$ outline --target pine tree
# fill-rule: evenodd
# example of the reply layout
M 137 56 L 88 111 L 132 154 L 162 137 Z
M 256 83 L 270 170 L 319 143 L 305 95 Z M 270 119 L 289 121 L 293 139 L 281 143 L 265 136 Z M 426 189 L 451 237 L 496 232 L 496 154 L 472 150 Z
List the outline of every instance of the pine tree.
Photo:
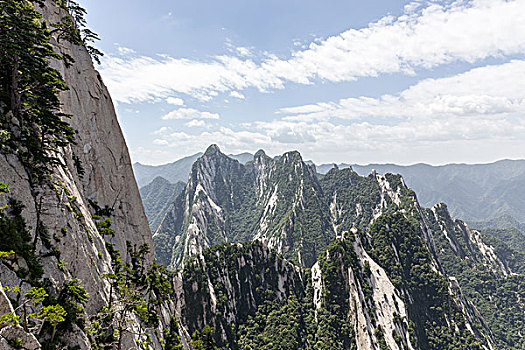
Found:
M 51 36 L 49 28 L 31 2 L 24 0 L 0 0 L 0 136 L 2 140 L 1 151 L 17 154 L 29 173 L 33 183 L 38 183 L 50 170 L 50 165 L 60 164 L 59 158 L 54 155 L 59 148 L 75 141 L 75 132 L 66 120 L 71 116 L 61 112 L 59 93 L 68 89 L 59 71 L 50 66 L 50 59 L 62 59 L 49 42 Z

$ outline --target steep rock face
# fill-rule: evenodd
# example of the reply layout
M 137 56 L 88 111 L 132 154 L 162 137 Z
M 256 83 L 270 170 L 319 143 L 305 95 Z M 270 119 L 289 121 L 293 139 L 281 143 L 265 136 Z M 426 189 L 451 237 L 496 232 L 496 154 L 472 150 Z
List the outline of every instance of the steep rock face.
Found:
M 31 287 L 29 282 L 44 285 L 52 297 L 56 297 L 66 281 L 77 279 L 90 296 L 84 308 L 88 316 L 96 314 L 108 301 L 110 285 L 102 276 L 112 272 L 112 261 L 105 242 L 111 242 L 120 253 L 124 262 L 131 260 L 129 253 L 144 243 L 152 247 L 152 240 L 137 187 L 134 180 L 128 151 L 109 94 L 98 73 L 94 68 L 89 54 L 83 46 L 76 46 L 64 40 L 58 42 L 53 38 L 52 43 L 59 53 L 71 56 L 75 61 L 69 68 L 61 61 L 55 61 L 51 64 L 60 71 L 69 87 L 68 91 L 61 93 L 60 97 L 64 112 L 73 115 L 69 122 L 78 132 L 76 139 L 78 143 L 59 150 L 58 156 L 67 167 L 55 167 L 49 179 L 38 185 L 31 185 L 26 170 L 15 155 L 9 154 L 0 154 L 0 180 L 9 185 L 9 193 L 0 196 L 0 207 L 6 203 L 13 207 L 10 197 L 23 204 L 21 215 L 31 238 L 30 242 L 43 269 L 43 276 L 37 281 L 29 281 L 22 269 L 32 268 L 30 262 L 19 256 L 0 260 L 0 281 L 6 286 L 20 286 L 26 289 Z M 97 227 L 97 219 L 93 217 L 97 207 L 112 209 L 111 218 L 115 236 L 102 236 Z M 36 6 L 48 23 L 56 23 L 68 14 L 51 0 L 46 0 L 43 7 Z M 86 349 L 90 348 L 89 340 L 83 330 L 74 326 L 67 336 L 61 337 L 68 345 Z M 151 252 L 145 255 L 146 265 L 153 264 L 155 254 Z M 135 346 L 132 336 L 127 335 L 123 341 L 129 347 Z M 7 292 L 8 296 L 15 301 L 19 298 L 18 293 Z M 83 174 L 76 165 L 79 161 L 83 170 Z M 11 207 L 6 212 L 11 215 Z
M 262 242 L 254 241 L 243 245 L 239 244 L 227 244 L 212 247 L 188 263 L 179 278 L 182 291 L 182 306 L 179 312 L 182 317 L 182 323 L 192 331 L 202 329 L 206 324 L 214 327 L 216 335 L 226 343 L 234 344 L 236 335 L 232 325 L 245 323 L 249 316 L 255 314 L 259 306 L 263 304 L 267 298 L 280 302 L 285 301 L 291 294 L 301 298 L 304 294 L 304 283 L 305 277 L 301 269 L 284 259 Z
M 298 152 L 288 152 L 275 161 L 270 159 L 262 151 L 257 153 L 253 165 L 257 174 L 256 184 L 259 212 L 261 213 L 255 229 L 255 238 L 267 241 L 270 246 L 303 266 L 311 266 L 315 263 L 317 256 L 329 243 L 336 236 L 330 225 L 327 208 L 323 200 L 323 191 L 315 173 L 315 169 L 304 163 Z
M 485 243 L 479 231 L 470 229 L 463 221 L 452 219 L 445 204 L 439 203 L 429 210 L 426 210 L 426 218 L 435 233 L 439 233 L 436 238 L 440 239 L 439 244 L 442 254 L 446 252 L 455 256 L 463 261 L 467 260 L 471 264 L 481 264 L 497 275 L 505 276 L 512 272 L 495 252 L 495 248 Z M 451 270 L 459 265 L 449 265 L 447 269 Z
M 73 66 L 67 69 L 60 61 L 59 69 L 70 89 L 61 94 L 64 112 L 72 115 L 70 122 L 71 126 L 78 131 L 77 144 L 72 147 L 72 151 L 80 160 L 85 173 L 81 178 L 75 173 L 72 177 L 83 198 L 114 209 L 112 219 L 115 230 L 123 233 L 116 237 L 114 243 L 126 259 L 126 240 L 138 245 L 146 243 L 152 246 L 151 236 L 147 234 L 148 226 L 141 200 L 135 180 L 128 151 L 115 111 L 110 95 L 99 74 L 94 68 L 90 55 L 83 46 L 74 46 L 63 40 L 56 44 L 59 52 L 68 54 L 76 60 Z M 63 14 L 52 1 L 47 0 L 43 11 L 45 19 L 51 23 L 58 22 Z M 67 159 L 70 170 L 75 168 L 71 160 Z M 148 259 L 153 262 L 153 255 L 149 255 Z
M 177 198 L 154 235 L 159 261 L 172 267 L 181 266 L 189 257 L 199 253 L 204 249 L 212 245 L 227 242 L 231 223 L 227 219 L 228 212 L 238 210 L 250 196 L 248 184 L 252 175 L 246 171 L 243 165 L 221 153 L 216 146 L 212 146 L 194 163 L 192 173 L 184 190 Z
M 214 244 L 249 241 L 255 238 L 262 239 L 283 254 L 306 266 L 311 266 L 315 261 L 316 256 L 330 241 L 335 235 L 331 228 L 323 200 L 322 190 L 313 169 L 304 163 L 297 152 L 288 152 L 275 161 L 259 151 L 253 161 L 243 165 L 221 153 L 217 146 L 212 146 L 195 163 L 186 188 L 177 199 L 154 235 L 159 260 L 173 267 L 179 267 L 192 256 Z
M 525 312 L 525 292 L 522 287 L 525 281 L 525 255 L 493 236 L 470 229 L 462 220 L 455 220 L 450 217 L 446 205 L 440 204 L 424 211 L 427 221 L 433 232 L 438 255 L 441 265 L 449 276 L 453 276 L 454 288 L 461 293 L 467 312 L 469 303 L 475 305 L 476 309 L 470 309 L 470 318 L 482 318 L 493 334 L 497 348 L 502 349 L 519 349 L 524 342 L 524 338 L 520 331 L 524 326 L 523 316 Z
M 473 307 L 462 299 L 457 283 L 448 283 L 445 277 L 433 269 L 430 253 L 417 232 L 418 228 L 401 215 L 382 215 L 368 232 L 351 232 L 331 243 L 311 269 L 301 269 L 281 257 L 260 241 L 215 246 L 192 258 L 177 277 L 177 313 L 180 322 L 190 334 L 207 324 L 215 327 L 214 337 L 220 345 L 232 349 L 248 349 L 264 347 L 270 349 L 354 349 L 363 350 L 378 349 L 482 349 L 482 343 L 487 349 L 491 347 L 490 337 L 478 316 L 471 314 Z

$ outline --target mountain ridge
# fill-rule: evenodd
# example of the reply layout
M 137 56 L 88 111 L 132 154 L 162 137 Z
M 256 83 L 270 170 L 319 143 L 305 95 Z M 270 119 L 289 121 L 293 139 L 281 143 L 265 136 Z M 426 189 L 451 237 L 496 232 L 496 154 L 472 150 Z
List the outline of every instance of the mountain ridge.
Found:
M 360 175 L 366 176 L 374 170 L 380 173 L 397 173 L 402 175 L 410 188 L 412 188 L 417 192 L 422 205 L 429 207 L 441 202 L 447 203 L 450 210 L 453 215 L 467 221 L 475 221 L 496 218 L 502 215 L 510 215 L 521 221 L 525 221 L 525 203 L 521 184 L 525 178 L 525 160 L 510 160 L 504 159 L 492 163 L 478 164 L 465 164 L 457 163 L 435 166 L 423 163 L 404 166 L 392 164 L 375 164 L 363 165 L 342 163 L 337 166 L 341 169 L 350 167 Z M 317 172 L 324 175 L 335 165 L 333 164 L 316 165 Z M 191 170 L 191 165 L 186 165 L 184 171 L 187 179 Z M 136 177 L 141 178 L 141 167 L 135 167 Z M 152 167 L 151 171 L 158 172 L 160 168 Z M 304 163 L 315 165 L 311 160 Z

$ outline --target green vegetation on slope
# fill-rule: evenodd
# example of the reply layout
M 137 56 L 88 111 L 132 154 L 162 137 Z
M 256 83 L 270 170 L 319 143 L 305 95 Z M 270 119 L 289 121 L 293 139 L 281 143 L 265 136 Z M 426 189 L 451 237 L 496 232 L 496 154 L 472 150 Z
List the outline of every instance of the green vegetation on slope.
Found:
M 318 260 L 322 283 L 319 309 L 314 306 L 314 291 L 310 269 L 301 270 L 264 246 L 258 241 L 242 244 L 225 244 L 211 247 L 187 263 L 182 271 L 186 309 L 183 318 L 191 333 L 208 325 L 214 328 L 214 336 L 219 346 L 235 349 L 357 349 L 352 309 L 352 288 L 357 288 L 364 297 L 363 311 L 369 316 L 374 336 L 381 348 L 388 349 L 376 310 L 370 266 L 359 260 L 356 250 L 359 244 L 350 232 L 345 239 L 334 240 L 319 256 Z M 405 332 L 411 332 L 411 342 L 425 349 L 439 349 L 462 350 L 482 349 L 482 337 L 478 331 L 482 325 L 466 319 L 458 294 L 450 294 L 447 279 L 434 270 L 430 254 L 421 237 L 419 225 L 413 223 L 400 213 L 380 216 L 369 230 L 357 233 L 371 255 L 385 270 L 397 289 L 397 293 L 408 307 L 408 323 L 399 318 L 392 320 L 397 325 L 394 337 L 400 346 L 407 347 Z M 469 326 L 477 333 L 472 335 Z
M 8 198 L 8 204 L 0 208 L 0 251 L 7 252 L 14 252 L 14 259 L 23 259 L 28 269 L 21 268 L 16 271 L 18 276 L 22 278 L 27 278 L 29 281 L 36 282 L 42 277 L 43 271 L 39 258 L 32 243 L 32 238 L 26 226 L 25 220 L 22 216 L 23 205 L 19 202 L 12 198 Z M 6 184 L 0 182 L 0 196 L 5 196 L 9 190 Z
M 74 141 L 75 132 L 64 119 L 71 117 L 59 110 L 61 105 L 58 94 L 68 88 L 59 72 L 50 66 L 50 59 L 65 59 L 53 49 L 50 43 L 51 31 L 31 2 L 24 0 L 2 0 L 0 4 L 0 142 L 2 152 L 16 154 L 27 170 L 33 184 L 40 182 L 44 175 L 50 172 L 52 166 L 61 164 L 53 152 Z
M 448 214 L 444 205 L 439 205 L 432 210 L 426 210 L 425 215 L 431 227 L 436 233 L 434 237 L 440 261 L 447 274 L 457 278 L 464 294 L 476 307 L 487 323 L 493 334 L 498 349 L 509 350 L 520 350 L 525 349 L 525 342 L 523 336 L 519 334 L 525 328 L 525 302 L 523 253 L 516 251 L 509 247 L 502 241 L 486 232 L 482 236 L 485 242 L 495 248 L 495 252 L 508 269 L 522 273 L 518 275 L 505 276 L 499 267 L 485 258 L 476 247 L 472 246 L 468 238 L 466 229 L 461 221 L 453 221 Z M 443 234 L 446 230 L 448 237 Z
M 420 347 L 427 349 L 481 349 L 481 345 L 465 326 L 465 321 L 461 313 L 461 306 L 456 304 L 448 292 L 448 283 L 446 278 L 432 269 L 431 256 L 422 238 L 419 228 L 406 219 L 401 213 L 379 217 L 370 228 L 370 255 L 386 270 L 394 284 L 401 290 L 407 291 L 411 298 L 409 304 L 409 315 L 414 324 L 412 329 L 417 335 Z M 450 320 L 459 325 L 459 334 L 449 326 Z
M 158 227 L 178 195 L 183 191 L 185 184 L 182 182 L 178 182 L 173 184 L 161 177 L 157 177 L 150 183 L 140 189 L 140 193 L 151 231 L 154 233 Z

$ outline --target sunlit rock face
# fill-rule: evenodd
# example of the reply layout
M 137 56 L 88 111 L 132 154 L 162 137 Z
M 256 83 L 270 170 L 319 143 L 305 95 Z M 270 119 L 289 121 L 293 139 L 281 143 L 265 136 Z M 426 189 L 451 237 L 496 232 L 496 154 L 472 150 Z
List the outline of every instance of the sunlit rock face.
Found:
M 91 57 L 84 47 L 73 45 L 65 40 L 51 40 L 56 51 L 63 55 L 67 54 L 75 60 L 69 68 L 61 61 L 54 61 L 50 64 L 61 72 L 70 89 L 60 94 L 63 111 L 71 116 L 69 123 L 77 131 L 76 144 L 59 150 L 58 156 L 66 166 L 54 169 L 50 180 L 40 185 L 31 186 L 25 169 L 14 155 L 6 154 L 0 155 L 0 181 L 8 183 L 10 192 L 1 196 L 0 200 L 4 205 L 10 196 L 23 204 L 22 216 L 25 220 L 44 270 L 43 280 L 50 291 L 58 291 L 66 280 L 78 279 L 90 296 L 85 308 L 88 316 L 96 314 L 107 302 L 110 289 L 109 283 L 101 276 L 113 272 L 106 242 L 114 243 L 126 262 L 129 258 L 128 252 L 143 244 L 150 245 L 150 252 L 146 256 L 146 266 L 154 262 L 154 252 L 151 234 L 134 177 L 126 144 L 118 122 L 110 95 L 99 74 L 94 67 Z M 21 257 L 17 261 L 4 260 L 0 265 L 0 282 L 5 286 L 20 285 L 27 289 L 31 287 L 17 276 L 17 271 L 26 264 Z M 112 208 L 112 227 L 116 233 L 114 237 L 102 237 L 96 226 L 93 203 L 99 206 Z M 49 23 L 59 22 L 67 14 L 51 0 L 46 0 L 43 7 L 34 5 L 43 15 L 43 19 Z M 72 346 L 78 345 L 82 349 L 89 349 L 90 345 L 84 331 L 77 327 L 69 337 Z M 37 234 L 38 225 L 45 228 L 47 237 Z M 124 342 L 131 346 L 135 343 L 126 338 Z M 14 293 L 6 292 L 9 297 L 16 298 Z M 79 161 L 83 172 L 76 165 Z

